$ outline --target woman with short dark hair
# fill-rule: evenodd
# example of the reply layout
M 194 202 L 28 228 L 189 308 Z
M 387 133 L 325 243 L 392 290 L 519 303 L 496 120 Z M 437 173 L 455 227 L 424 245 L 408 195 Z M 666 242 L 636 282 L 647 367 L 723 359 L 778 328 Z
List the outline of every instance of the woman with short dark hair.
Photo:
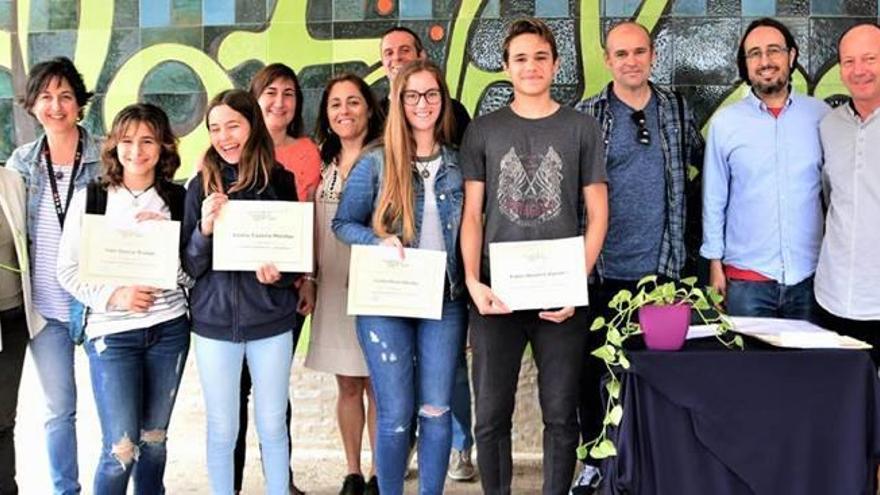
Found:
M 86 90 L 82 77 L 69 59 L 59 57 L 31 67 L 22 104 L 42 127 L 45 135 L 16 149 L 9 158 L 7 167 L 19 172 L 24 179 L 27 193 L 27 219 L 33 303 L 40 318 L 31 328 L 31 351 L 48 406 L 48 416 L 45 424 L 50 473 L 55 494 L 65 495 L 79 493 L 76 428 L 76 388 L 74 374 L 74 344 L 69 334 L 71 296 L 59 285 L 56 274 L 57 254 L 66 212 L 75 191 L 84 188 L 99 172 L 100 144 L 84 127 L 77 125 L 83 116 L 83 109 L 93 94 Z

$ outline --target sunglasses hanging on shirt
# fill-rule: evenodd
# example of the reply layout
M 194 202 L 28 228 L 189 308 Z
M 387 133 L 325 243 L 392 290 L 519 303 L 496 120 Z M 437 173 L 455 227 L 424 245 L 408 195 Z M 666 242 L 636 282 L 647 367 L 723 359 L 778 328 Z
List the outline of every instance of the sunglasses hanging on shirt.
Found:
M 647 124 L 646 117 L 644 110 L 639 110 L 632 113 L 630 116 L 633 122 L 637 127 L 636 139 L 638 143 L 647 146 L 651 145 L 651 138 L 650 133 L 646 125 Z

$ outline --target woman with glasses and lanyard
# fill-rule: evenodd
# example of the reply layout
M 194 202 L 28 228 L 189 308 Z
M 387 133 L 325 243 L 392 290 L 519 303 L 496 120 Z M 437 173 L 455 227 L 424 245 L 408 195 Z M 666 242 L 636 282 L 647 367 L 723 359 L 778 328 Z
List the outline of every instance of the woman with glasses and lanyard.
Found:
M 84 187 L 98 174 L 101 144 L 77 123 L 83 116 L 83 109 L 92 95 L 86 89 L 82 77 L 69 59 L 60 57 L 36 65 L 31 69 L 22 104 L 41 125 L 45 133 L 41 138 L 15 149 L 6 166 L 19 172 L 24 178 L 27 195 L 26 209 L 33 302 L 37 312 L 45 321 L 31 327 L 31 351 L 44 392 L 48 408 L 48 416 L 45 424 L 51 477 L 54 493 L 62 495 L 79 493 L 76 429 L 76 388 L 74 376 L 74 344 L 70 337 L 68 328 L 71 297 L 58 283 L 56 275 L 57 253 L 66 211 L 74 192 Z

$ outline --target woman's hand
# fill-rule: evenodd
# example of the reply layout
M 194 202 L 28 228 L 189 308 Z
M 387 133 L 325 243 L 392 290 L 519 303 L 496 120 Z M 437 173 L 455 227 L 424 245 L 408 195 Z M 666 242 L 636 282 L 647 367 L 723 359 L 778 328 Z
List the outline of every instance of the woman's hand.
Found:
M 222 206 L 228 201 L 228 197 L 222 193 L 215 192 L 206 197 L 202 203 L 201 212 L 201 233 L 205 236 L 211 236 L 213 233 L 214 222 Z
M 270 262 L 259 267 L 256 272 L 256 276 L 259 282 L 266 285 L 274 284 L 281 279 L 281 274 L 275 265 Z
M 299 297 L 297 307 L 297 311 L 301 316 L 306 316 L 312 313 L 314 309 L 316 301 L 316 282 L 312 279 L 304 279 L 301 284 L 298 290 L 298 295 Z
M 404 248 L 399 238 L 395 236 L 390 236 L 385 238 L 380 241 L 380 245 L 390 247 L 396 248 L 398 252 L 399 256 L 401 260 L 405 258 Z
M 141 313 L 148 311 L 155 301 L 157 295 L 159 290 L 155 288 L 146 286 L 130 286 L 126 287 L 120 287 L 115 290 L 108 301 L 108 309 L 125 310 Z

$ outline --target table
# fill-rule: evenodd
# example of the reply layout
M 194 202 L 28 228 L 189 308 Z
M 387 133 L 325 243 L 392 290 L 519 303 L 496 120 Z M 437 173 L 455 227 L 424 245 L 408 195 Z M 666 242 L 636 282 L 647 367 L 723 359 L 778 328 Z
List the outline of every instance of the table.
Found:
M 612 433 L 619 454 L 602 462 L 606 480 L 603 493 L 666 495 L 812 494 L 821 495 L 872 494 L 875 461 L 880 458 L 880 382 L 867 352 L 836 350 L 775 350 L 747 338 L 745 352 L 706 347 L 704 338 L 702 345 L 691 341 L 681 352 L 629 351 L 632 367 L 621 376 L 624 415 L 619 429 Z

